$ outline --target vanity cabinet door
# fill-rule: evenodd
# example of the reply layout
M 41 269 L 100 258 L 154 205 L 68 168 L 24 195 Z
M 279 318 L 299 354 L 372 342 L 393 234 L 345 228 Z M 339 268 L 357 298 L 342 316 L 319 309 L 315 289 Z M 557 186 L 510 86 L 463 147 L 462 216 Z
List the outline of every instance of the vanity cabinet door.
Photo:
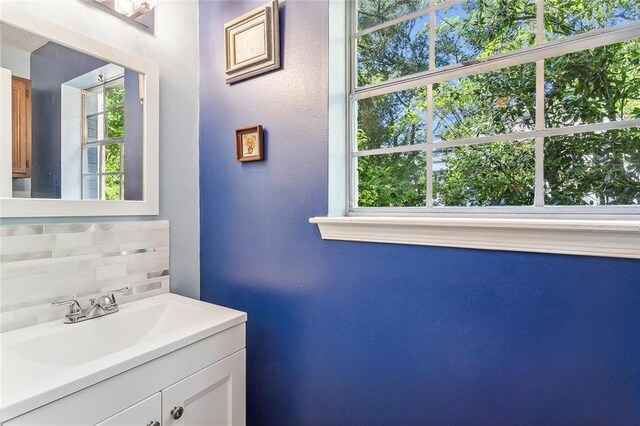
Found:
M 162 400 L 160 392 L 120 412 L 95 425 L 96 426 L 161 426 L 161 406 Z
M 163 421 L 163 426 L 245 426 L 245 395 L 246 391 L 245 376 L 245 361 L 246 353 L 243 349 L 167 388 L 162 391 Z

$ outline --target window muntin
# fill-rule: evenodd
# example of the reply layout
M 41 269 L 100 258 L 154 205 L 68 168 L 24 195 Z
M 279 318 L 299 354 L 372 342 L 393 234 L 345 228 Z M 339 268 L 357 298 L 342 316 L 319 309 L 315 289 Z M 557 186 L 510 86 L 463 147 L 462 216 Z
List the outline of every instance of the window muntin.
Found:
M 598 154 L 585 153 L 584 159 L 577 148 L 573 156 L 557 156 L 545 161 L 550 140 L 581 137 L 588 141 L 600 134 L 631 133 L 640 125 L 639 88 L 637 81 L 640 65 L 637 53 L 640 41 L 640 24 L 631 21 L 639 18 L 632 3 L 625 4 L 624 15 L 619 7 L 612 9 L 610 18 L 602 19 L 587 30 L 603 29 L 586 34 L 582 23 L 558 42 L 548 38 L 550 24 L 541 20 L 545 13 L 544 7 L 537 10 L 533 2 L 471 1 L 433 2 L 407 17 L 396 16 L 389 23 L 377 22 L 373 30 L 400 28 L 398 22 L 408 22 L 418 14 L 429 18 L 429 51 L 427 72 L 418 67 L 414 73 L 373 82 L 361 79 L 363 50 L 358 50 L 358 39 L 375 31 L 361 30 L 350 32 L 356 57 L 351 61 L 350 118 L 350 211 L 365 211 L 370 207 L 420 207 L 416 210 L 426 212 L 450 207 L 503 206 L 545 207 L 544 212 L 557 206 L 612 205 L 637 205 L 640 201 L 637 191 L 637 174 L 631 173 L 640 166 L 637 153 L 640 149 L 637 138 L 613 145 L 624 160 L 618 168 L 610 168 L 614 176 L 625 174 L 623 181 L 626 187 L 615 186 L 603 194 L 606 184 L 586 186 L 587 181 L 608 176 L 593 172 L 580 174 L 572 185 L 583 192 L 572 197 L 559 197 L 563 186 L 544 178 L 548 175 L 570 176 L 559 171 L 573 167 L 561 161 L 573 158 L 576 164 L 592 164 Z M 362 107 L 368 99 L 393 98 L 396 93 L 416 93 L 417 100 L 395 96 L 411 107 L 406 114 L 396 105 L 390 107 L 394 115 L 381 110 L 372 115 L 402 117 L 404 121 L 390 123 L 388 133 L 415 125 L 425 130 L 420 143 L 371 143 L 371 130 L 385 127 L 384 121 L 363 120 Z M 580 120 L 572 116 L 580 102 L 585 103 L 594 93 L 576 90 L 580 83 L 592 81 L 580 65 L 586 60 L 604 75 L 624 76 L 624 87 L 612 112 L 610 99 L 606 115 L 591 114 Z M 475 25 L 477 12 L 469 5 L 487 8 L 484 20 L 502 22 L 503 28 L 487 30 L 489 34 L 515 34 L 520 44 L 502 45 L 485 40 L 487 50 L 470 49 L 469 36 L 461 39 L 460 31 Z M 446 188 L 453 188 L 453 170 L 459 170 L 467 163 L 486 166 L 494 156 L 504 160 L 503 167 L 517 165 L 519 189 L 510 197 L 503 196 L 511 189 L 497 170 L 467 170 L 469 179 L 457 193 Z M 456 56 L 439 52 L 443 45 L 446 25 L 454 29 L 458 40 L 465 40 Z M 488 11 L 493 7 L 510 7 L 511 2 L 517 8 L 510 13 L 504 12 L 502 17 L 515 16 L 519 19 L 500 19 Z M 475 89 L 465 93 L 472 101 L 466 101 L 454 93 L 467 84 Z M 376 167 L 381 170 L 405 169 L 395 176 L 371 173 Z M 352 21 L 362 23 L 360 1 L 358 9 L 352 8 Z M 475 126 L 451 126 L 451 122 L 462 123 L 475 116 Z M 570 89 L 554 94 L 552 89 L 565 85 Z M 379 190 L 379 198 L 375 198 L 377 184 L 391 191 Z M 365 70 L 367 75 L 375 75 L 377 70 L 371 67 Z M 375 8 L 376 0 L 366 2 L 369 8 Z M 457 28 L 450 18 L 456 14 Z M 407 121 L 405 117 L 415 117 L 415 122 Z M 485 81 L 483 94 L 479 81 Z M 425 103 L 418 101 L 425 92 Z M 456 61 L 470 60 L 462 66 Z M 446 24 L 438 16 L 450 19 Z M 578 66 L 580 73 L 570 71 Z M 444 54 L 453 59 L 442 60 Z M 485 174 L 486 181 L 477 180 Z M 414 159 L 424 158 L 424 164 Z M 467 34 L 478 32 L 472 28 Z M 424 189 L 417 189 L 423 181 Z
M 83 91 L 84 119 L 84 125 L 82 151 L 83 158 L 82 165 L 82 199 L 112 200 L 124 200 L 124 76 L 119 76 Z

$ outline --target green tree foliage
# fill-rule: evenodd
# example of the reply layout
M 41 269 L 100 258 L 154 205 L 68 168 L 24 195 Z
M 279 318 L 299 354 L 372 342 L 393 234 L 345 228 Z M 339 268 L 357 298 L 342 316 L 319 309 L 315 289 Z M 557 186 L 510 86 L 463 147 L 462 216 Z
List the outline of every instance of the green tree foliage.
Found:
M 640 118 L 640 39 L 545 60 L 545 126 L 552 127 Z M 640 198 L 640 130 L 633 128 L 553 137 L 545 140 L 544 153 L 545 203 L 554 205 L 609 204 L 636 204 Z M 437 84 L 433 88 L 434 141 L 535 130 L 535 64 L 526 64 Z M 453 206 L 528 205 L 533 203 L 535 162 L 532 141 L 456 147 L 434 154 L 434 204 Z M 437 66 L 445 66 L 535 45 L 535 0 L 469 0 L 461 4 L 438 12 L 435 39 Z M 358 84 L 362 86 L 428 69 L 428 29 L 425 19 L 415 19 L 360 37 L 358 43 Z M 358 148 L 362 150 L 407 145 L 426 142 L 426 94 L 421 88 L 358 101 Z M 426 165 L 422 152 L 358 157 L 359 206 L 424 206 Z M 545 0 L 545 39 L 551 40 L 640 19 L 640 3 L 635 0 Z M 363 29 L 426 7 L 426 0 L 359 0 L 358 27 Z
M 364 206 L 410 207 L 415 206 L 424 206 L 426 198 L 426 162 L 423 152 L 408 152 L 410 153 L 391 154 L 391 161 L 385 156 L 367 156 L 358 158 L 359 184 L 359 205 Z M 363 129 L 358 129 L 358 146 L 364 146 L 368 145 L 367 137 Z
M 488 144 L 456 147 L 447 151 L 444 155 L 444 163 L 447 167 L 434 172 L 434 205 L 457 206 L 532 205 L 534 198 L 535 166 L 535 155 L 533 143 L 525 141 L 517 143 L 499 142 Z
M 105 89 L 106 127 L 106 138 L 108 139 L 124 137 L 124 95 L 125 91 L 123 85 L 115 85 Z M 117 143 L 103 146 L 105 161 L 105 172 L 114 172 L 119 173 L 121 170 L 122 144 Z M 106 175 L 104 178 L 105 200 L 120 200 L 122 195 L 120 190 L 121 186 L 121 179 L 120 175 Z

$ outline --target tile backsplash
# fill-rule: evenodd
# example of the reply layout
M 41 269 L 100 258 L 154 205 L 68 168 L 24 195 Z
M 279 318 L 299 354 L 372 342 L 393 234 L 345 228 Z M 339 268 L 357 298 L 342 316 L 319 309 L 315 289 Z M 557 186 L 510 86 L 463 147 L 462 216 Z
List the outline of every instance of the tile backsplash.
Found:
M 68 308 L 51 306 L 51 301 L 75 297 L 85 308 L 91 298 L 104 294 L 110 290 L 128 286 L 129 290 L 125 294 L 117 295 L 120 304 L 169 291 L 169 221 L 125 221 L 117 222 L 21 225 L 0 225 L 0 332 L 57 319 L 62 320 Z

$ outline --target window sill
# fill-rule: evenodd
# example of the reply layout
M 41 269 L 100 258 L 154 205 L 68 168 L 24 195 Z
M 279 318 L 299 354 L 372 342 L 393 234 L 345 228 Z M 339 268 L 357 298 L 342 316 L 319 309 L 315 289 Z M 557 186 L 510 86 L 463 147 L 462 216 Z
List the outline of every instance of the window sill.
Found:
M 640 221 L 636 220 L 545 219 L 509 218 L 385 217 L 362 217 L 348 216 L 344 217 L 314 217 L 309 219 L 310 223 L 317 224 L 323 239 L 334 240 L 439 246 L 493 250 L 501 250 L 628 258 L 640 259 Z

